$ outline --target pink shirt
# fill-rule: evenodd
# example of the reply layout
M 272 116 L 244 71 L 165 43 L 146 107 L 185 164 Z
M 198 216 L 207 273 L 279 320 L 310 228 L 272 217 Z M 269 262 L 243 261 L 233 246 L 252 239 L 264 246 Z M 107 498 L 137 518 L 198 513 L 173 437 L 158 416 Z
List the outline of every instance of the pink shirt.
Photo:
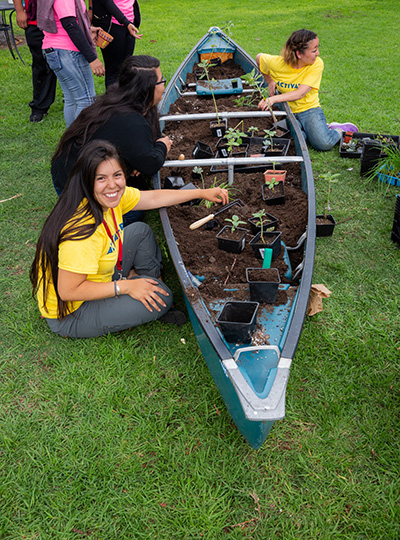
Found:
M 113 0 L 115 5 L 116 5 L 121 12 L 126 16 L 129 21 L 134 22 L 133 7 L 135 0 Z M 112 18 L 112 23 L 114 23 L 120 25 L 120 24 L 113 16 Z
M 53 8 L 57 29 L 57 33 L 51 33 L 44 31 L 44 36 L 42 48 L 45 49 L 50 48 L 74 51 L 79 51 L 73 43 L 65 30 L 62 26 L 60 19 L 65 17 L 72 16 L 76 17 L 75 3 L 74 0 L 54 0 Z M 86 6 L 84 0 L 81 0 L 83 10 L 86 11 Z

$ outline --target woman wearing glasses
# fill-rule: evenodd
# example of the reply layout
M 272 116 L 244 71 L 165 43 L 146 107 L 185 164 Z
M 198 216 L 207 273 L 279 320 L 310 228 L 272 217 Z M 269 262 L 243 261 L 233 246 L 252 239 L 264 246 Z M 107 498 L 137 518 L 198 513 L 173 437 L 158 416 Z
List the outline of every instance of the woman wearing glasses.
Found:
M 161 72 L 159 60 L 150 56 L 132 56 L 125 60 L 121 69 L 118 84 L 112 86 L 90 106 L 86 108 L 64 133 L 53 157 L 51 169 L 53 182 L 59 196 L 66 184 L 70 172 L 82 147 L 90 141 L 97 139 L 107 140 L 116 146 L 122 155 L 127 172 L 127 185 L 144 189 L 148 187 L 147 178 L 155 174 L 163 165 L 173 142 L 167 137 L 163 137 L 160 132 L 157 106 L 161 99 L 165 88 L 165 80 Z M 141 218 L 136 212 L 124 217 L 125 224 Z

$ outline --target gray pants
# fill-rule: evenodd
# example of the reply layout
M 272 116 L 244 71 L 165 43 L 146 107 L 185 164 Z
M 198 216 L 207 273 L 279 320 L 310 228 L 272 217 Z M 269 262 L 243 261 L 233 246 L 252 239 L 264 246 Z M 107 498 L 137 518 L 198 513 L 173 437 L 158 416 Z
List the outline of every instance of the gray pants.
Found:
M 140 222 L 129 224 L 124 230 L 122 273 L 123 278 L 127 276 L 132 267 L 141 276 L 156 279 L 158 285 L 168 292 L 170 296 L 161 296 L 166 305 L 165 309 L 160 305 L 161 311 L 150 312 L 140 301 L 134 299 L 128 295 L 84 302 L 77 310 L 61 320 L 55 319 L 46 319 L 51 330 L 57 334 L 65 337 L 80 338 L 96 337 L 107 334 L 120 331 L 158 319 L 164 315 L 171 307 L 173 300 L 172 292 L 164 283 L 157 279 L 160 275 L 162 267 L 162 254 L 151 229 L 147 224 Z M 118 279 L 119 274 L 116 270 L 112 279 Z M 136 277 L 132 279 L 140 279 Z

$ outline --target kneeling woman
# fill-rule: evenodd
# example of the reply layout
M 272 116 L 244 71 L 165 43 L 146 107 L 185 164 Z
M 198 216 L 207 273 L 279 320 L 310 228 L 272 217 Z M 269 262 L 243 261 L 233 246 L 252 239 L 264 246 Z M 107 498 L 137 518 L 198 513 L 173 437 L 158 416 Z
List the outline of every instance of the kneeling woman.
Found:
M 323 61 L 319 56 L 319 40 L 317 34 L 304 28 L 292 33 L 279 56 L 259 53 L 256 58 L 260 70 L 267 82 L 270 96 L 268 100 L 261 100 L 258 106 L 262 111 L 276 103 L 287 102 L 299 123 L 305 138 L 314 149 L 322 151 L 328 151 L 340 141 L 342 131 L 358 132 L 358 128 L 354 124 L 349 122 L 341 124 L 336 122 L 327 123 L 326 118 L 319 101 L 319 91 L 324 65 Z M 279 93 L 275 93 L 277 88 Z
M 37 295 L 40 311 L 52 331 L 62 336 L 78 338 L 98 336 L 119 331 L 161 318 L 166 322 L 181 323 L 179 313 L 170 310 L 173 300 L 171 291 L 160 279 L 162 264 L 161 251 L 149 226 L 140 222 L 129 225 L 124 229 L 122 215 L 131 209 L 147 210 L 170 206 L 202 197 L 207 200 L 227 204 L 229 195 L 226 190 L 219 188 L 188 190 L 157 190 L 141 192 L 135 188 L 127 187 L 123 162 L 116 148 L 108 142 L 96 140 L 87 145 L 82 151 L 73 169 L 67 186 L 45 223 L 38 241 L 36 253 L 30 276 L 34 291 Z

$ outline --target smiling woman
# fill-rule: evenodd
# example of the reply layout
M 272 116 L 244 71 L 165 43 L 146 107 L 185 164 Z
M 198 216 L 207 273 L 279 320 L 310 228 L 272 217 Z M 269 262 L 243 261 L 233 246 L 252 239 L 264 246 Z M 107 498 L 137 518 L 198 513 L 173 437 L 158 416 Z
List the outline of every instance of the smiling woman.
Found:
M 37 293 L 39 308 L 52 331 L 62 336 L 75 337 L 94 337 L 122 330 L 158 319 L 168 323 L 184 324 L 186 318 L 183 312 L 171 308 L 173 300 L 171 291 L 161 280 L 162 260 L 161 251 L 149 226 L 140 222 L 133 223 L 124 228 L 122 214 L 134 209 L 145 210 L 183 203 L 200 197 L 213 202 L 226 204 L 228 200 L 228 191 L 222 188 L 183 190 L 156 190 L 142 192 L 126 185 L 125 168 L 121 156 L 115 147 L 107 141 L 96 140 L 88 144 L 82 151 L 73 169 L 67 186 L 45 223 L 37 244 L 36 253 L 30 275 L 34 293 Z
M 352 123 L 341 124 L 334 122 L 327 124 L 325 115 L 320 105 L 319 98 L 319 92 L 324 64 L 319 55 L 319 40 L 317 34 L 309 30 L 301 29 L 293 33 L 287 41 L 280 56 L 275 56 L 261 53 L 256 56 L 257 63 L 267 82 L 270 96 L 267 100 L 260 100 L 259 108 L 264 110 L 276 103 L 287 102 L 299 123 L 305 138 L 314 149 L 322 151 L 328 151 L 340 141 L 342 131 L 358 132 L 358 128 Z

